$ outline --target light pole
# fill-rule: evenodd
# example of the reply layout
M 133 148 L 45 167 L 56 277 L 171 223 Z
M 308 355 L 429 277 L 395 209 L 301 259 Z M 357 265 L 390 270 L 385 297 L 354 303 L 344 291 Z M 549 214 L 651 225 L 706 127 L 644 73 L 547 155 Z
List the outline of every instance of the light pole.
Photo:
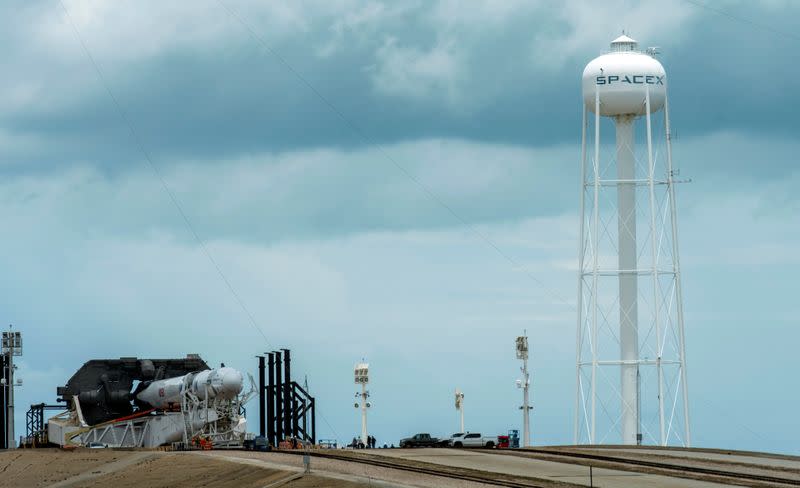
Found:
M 7 405 L 8 403 L 8 394 L 9 388 L 7 384 L 8 369 L 6 365 L 6 358 L 4 354 L 0 356 L 0 363 L 2 366 L 2 376 L 0 376 L 0 421 L 2 424 L 0 427 L 0 433 L 2 436 L 0 439 L 0 449 L 7 449 L 10 447 L 8 443 L 8 430 L 9 422 Z
M 457 389 L 455 391 L 455 407 L 460 413 L 460 431 L 461 433 L 465 432 L 464 421 L 464 413 L 463 409 L 464 397 L 464 393 Z
M 368 446 L 367 415 L 367 410 L 372 405 L 368 402 L 369 392 L 365 389 L 369 381 L 369 364 L 362 362 L 357 364 L 354 369 L 354 374 L 355 384 L 361 384 L 361 392 L 355 394 L 356 398 L 361 397 L 360 405 L 358 401 L 353 405 L 357 408 L 361 407 L 361 418 L 362 422 L 361 431 L 361 441 L 363 445 Z
M 0 342 L 0 353 L 6 357 L 5 366 L 5 370 L 2 377 L 4 385 L 7 389 L 6 423 L 7 447 L 11 449 L 16 447 L 14 427 L 14 387 L 22 384 L 19 380 L 15 385 L 14 374 L 16 368 L 13 363 L 13 356 L 22 356 L 22 340 L 20 331 L 13 331 L 13 326 L 9 324 L 9 330 L 2 332 L 2 342 Z
M 523 389 L 523 404 L 520 408 L 523 412 L 523 447 L 530 447 L 530 421 L 529 414 L 532 407 L 529 406 L 529 395 L 530 377 L 527 365 L 529 355 L 528 348 L 528 342 L 525 330 L 525 335 L 516 338 L 516 357 L 524 362 L 521 371 L 524 378 L 516 381 L 517 387 Z

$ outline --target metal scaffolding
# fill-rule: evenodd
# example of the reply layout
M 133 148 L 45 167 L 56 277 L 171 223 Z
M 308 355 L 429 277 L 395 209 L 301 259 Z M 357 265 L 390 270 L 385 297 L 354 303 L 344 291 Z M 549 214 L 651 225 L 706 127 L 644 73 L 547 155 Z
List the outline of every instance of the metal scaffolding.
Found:
M 291 438 L 314 444 L 316 441 L 315 400 L 303 387 L 291 379 L 291 353 L 287 348 L 280 351 L 266 352 L 266 366 L 264 356 L 258 356 L 259 378 L 259 431 L 261 436 L 266 437 L 271 445 L 276 447 L 287 438 Z

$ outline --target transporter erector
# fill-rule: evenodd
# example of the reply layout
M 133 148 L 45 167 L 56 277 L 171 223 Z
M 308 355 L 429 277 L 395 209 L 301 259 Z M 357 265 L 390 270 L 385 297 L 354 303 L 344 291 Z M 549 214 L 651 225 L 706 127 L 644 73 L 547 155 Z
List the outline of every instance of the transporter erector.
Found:
M 51 443 L 63 446 L 152 447 L 178 442 L 188 444 L 195 438 L 202 437 L 216 446 L 240 446 L 247 432 L 243 406 L 255 393 L 255 386 L 251 377 L 249 390 L 244 393 L 244 375 L 236 369 L 223 366 L 212 369 L 198 355 L 189 355 L 182 359 L 149 359 L 127 358 L 88 361 L 72 376 L 65 386 L 58 388 L 59 400 L 67 402 L 69 410 L 50 419 L 48 423 L 48 439 Z

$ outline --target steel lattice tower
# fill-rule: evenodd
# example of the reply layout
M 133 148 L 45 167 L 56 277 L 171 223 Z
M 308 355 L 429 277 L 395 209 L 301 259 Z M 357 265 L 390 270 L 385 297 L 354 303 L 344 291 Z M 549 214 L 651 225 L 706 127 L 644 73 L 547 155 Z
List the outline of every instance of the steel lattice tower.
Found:
M 689 414 L 675 193 L 666 81 L 666 75 L 653 50 L 641 53 L 635 40 L 622 36 L 611 43 L 611 52 L 590 61 L 583 74 L 583 106 L 580 205 L 580 228 L 576 380 L 575 443 L 672 444 L 690 446 Z M 612 124 L 616 127 L 614 144 L 602 137 Z M 636 126 L 645 128 L 637 143 Z M 663 121 L 653 115 L 663 108 Z

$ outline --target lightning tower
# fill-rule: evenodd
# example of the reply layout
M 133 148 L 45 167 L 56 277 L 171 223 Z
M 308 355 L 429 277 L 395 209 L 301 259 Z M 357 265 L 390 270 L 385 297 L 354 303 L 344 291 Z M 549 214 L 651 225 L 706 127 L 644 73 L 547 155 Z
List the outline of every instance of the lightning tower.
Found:
M 355 395 L 356 398 L 360 398 L 360 404 L 357 400 L 354 405 L 357 410 L 360 406 L 361 412 L 361 441 L 365 446 L 368 445 L 367 410 L 372 406 L 368 399 L 370 395 L 366 388 L 369 381 L 369 363 L 360 362 L 354 368 L 354 376 L 355 384 L 361 385 L 361 392 L 357 392 Z
M 455 406 L 456 410 L 460 413 L 460 428 L 459 432 L 463 433 L 465 432 L 464 421 L 464 393 L 457 389 L 455 391 Z
M 522 379 L 517 381 L 517 387 L 523 389 L 523 404 L 520 408 L 523 412 L 523 440 L 522 447 L 530 447 L 530 411 L 532 408 L 529 404 L 530 375 L 528 369 L 528 362 L 529 354 L 527 333 L 525 331 L 525 335 L 516 338 L 516 357 L 524 362 L 520 370 L 522 374 Z
M 611 42 L 611 51 L 592 60 L 585 68 L 582 82 L 583 102 L 578 303 L 575 430 L 575 443 L 669 444 L 690 445 L 689 415 L 676 210 L 667 92 L 667 77 L 654 48 L 641 52 L 636 41 L 624 35 Z M 612 121 L 615 128 L 614 144 L 604 136 Z M 645 126 L 637 145 L 636 126 Z M 663 119 L 653 116 L 663 109 Z M 593 136 L 587 140 L 590 125 Z
M 14 364 L 14 356 L 22 356 L 22 337 L 20 331 L 14 331 L 10 324 L 8 331 L 3 331 L 0 347 L 0 388 L 0 431 L 3 435 L 0 441 L 0 449 L 12 449 L 17 447 L 14 428 L 14 410 L 15 406 L 14 389 L 22 385 L 22 380 L 15 377 L 16 366 Z

